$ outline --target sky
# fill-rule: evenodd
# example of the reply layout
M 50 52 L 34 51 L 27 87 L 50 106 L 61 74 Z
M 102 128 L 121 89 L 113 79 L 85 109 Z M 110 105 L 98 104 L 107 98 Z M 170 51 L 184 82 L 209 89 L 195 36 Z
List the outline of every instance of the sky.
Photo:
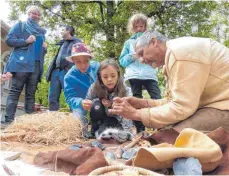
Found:
M 8 0 L 0 0 L 0 19 L 4 21 L 8 26 L 12 27 L 17 21 L 11 22 L 10 21 L 8 18 L 9 14 L 10 14 L 10 10 Z M 19 17 L 19 18 L 21 21 L 25 21 L 27 19 L 27 15 L 24 14 Z M 49 34 L 50 36 L 50 32 L 48 29 L 47 32 L 47 38 L 48 36 Z
M 8 1 L 7 3 L 6 0 L 2 0 L 1 2 L 0 0 L 0 19 L 2 20 L 8 24 L 9 23 L 8 16 L 10 12 Z
M 4 21 L 4 22 L 10 26 L 11 26 L 15 23 L 10 22 L 8 18 L 9 14 L 10 14 L 10 10 L 8 0 L 0 0 L 0 19 Z M 26 17 L 24 15 L 19 17 L 20 19 L 20 20 L 24 21 Z

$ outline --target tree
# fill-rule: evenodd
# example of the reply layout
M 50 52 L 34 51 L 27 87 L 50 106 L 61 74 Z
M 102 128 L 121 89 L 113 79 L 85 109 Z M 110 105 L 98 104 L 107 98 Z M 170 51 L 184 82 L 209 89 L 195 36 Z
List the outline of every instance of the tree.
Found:
M 128 39 L 130 36 L 126 31 L 126 26 L 130 16 L 137 12 L 142 12 L 152 19 L 153 24 L 152 28 L 159 31 L 169 38 L 172 38 L 184 36 L 215 37 L 213 30 L 217 24 L 212 18 L 208 18 L 216 11 L 219 15 L 223 12 L 220 11 L 222 4 L 212 1 L 118 1 L 94 1 L 89 0 L 85 1 L 10 1 L 11 13 L 10 19 L 16 20 L 20 13 L 24 12 L 27 6 L 33 3 L 41 7 L 44 11 L 42 21 L 42 25 L 51 30 L 58 30 L 59 25 L 66 24 L 76 27 L 77 35 L 92 47 L 97 60 L 102 60 L 109 57 L 118 58 L 122 49 L 124 41 Z M 160 86 L 164 86 L 165 81 L 161 76 L 163 75 L 159 73 Z M 227 8 L 228 4 L 226 1 L 223 5 L 225 12 Z
M 212 16 L 212 20 L 214 25 L 216 26 L 211 37 L 216 39 L 218 41 L 225 44 L 228 48 L 229 46 L 229 20 L 228 22 L 229 17 L 229 13 L 228 9 L 229 7 L 229 3 L 225 1 L 226 2 L 222 1 L 217 3 L 219 3 L 219 4 L 216 9 Z
M 214 24 L 211 22 L 209 17 L 218 4 L 213 1 L 207 2 L 209 1 L 92 1 L 88 0 L 86 1 L 34 1 L 34 3 L 44 9 L 43 24 L 52 30 L 56 29 L 62 24 L 68 24 L 77 27 L 77 31 L 79 36 L 89 43 L 99 34 L 104 35 L 103 39 L 98 38 L 94 46 L 100 57 L 104 58 L 109 57 L 118 58 L 123 44 L 124 42 L 129 36 L 126 31 L 126 26 L 128 19 L 133 13 L 140 12 L 144 12 L 148 17 L 153 19 L 155 24 L 153 27 L 161 32 L 170 38 L 189 35 L 200 36 L 207 37 L 210 33 Z M 21 12 L 25 11 L 26 7 L 32 3 L 32 1 L 10 1 L 12 9 L 11 18 L 15 20 L 14 16 Z M 193 34 L 192 30 L 193 25 L 198 25 L 198 31 Z

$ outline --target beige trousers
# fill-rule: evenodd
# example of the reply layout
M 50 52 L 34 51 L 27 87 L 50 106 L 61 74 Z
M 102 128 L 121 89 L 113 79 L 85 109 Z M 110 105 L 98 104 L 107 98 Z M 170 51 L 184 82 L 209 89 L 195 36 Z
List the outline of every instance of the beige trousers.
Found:
M 175 123 L 174 129 L 175 129 L 180 132 L 182 129 L 187 128 L 192 128 L 200 131 L 207 132 L 212 131 L 218 128 L 218 127 L 222 127 L 227 131 L 229 132 L 229 111 L 227 110 L 220 110 L 213 108 L 204 108 L 197 110 L 193 115 L 186 119 L 176 124 Z

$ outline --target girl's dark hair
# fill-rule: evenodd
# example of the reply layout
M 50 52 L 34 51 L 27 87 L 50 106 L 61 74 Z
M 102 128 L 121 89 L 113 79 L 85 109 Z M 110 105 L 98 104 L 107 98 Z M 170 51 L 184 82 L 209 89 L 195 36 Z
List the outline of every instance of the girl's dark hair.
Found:
M 75 33 L 75 30 L 72 26 L 66 25 L 65 24 L 65 29 L 69 31 L 72 37 Z
M 121 70 L 119 66 L 115 60 L 113 59 L 107 59 L 103 61 L 102 61 L 98 71 L 97 74 L 97 80 L 96 80 L 94 88 L 92 92 L 95 96 L 101 99 L 108 99 L 108 91 L 104 84 L 103 83 L 101 77 L 101 71 L 108 67 L 109 66 L 113 66 L 116 70 L 118 73 L 118 80 L 116 86 L 114 88 L 113 93 L 115 97 L 123 97 L 127 96 L 127 93 L 124 85 L 123 78 L 121 75 Z

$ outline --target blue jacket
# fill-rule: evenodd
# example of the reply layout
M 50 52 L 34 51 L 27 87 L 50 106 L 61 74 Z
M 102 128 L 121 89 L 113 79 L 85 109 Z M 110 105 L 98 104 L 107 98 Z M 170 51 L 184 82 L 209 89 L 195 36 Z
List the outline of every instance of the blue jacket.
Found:
M 125 72 L 124 76 L 125 80 L 126 81 L 130 79 L 139 79 L 141 80 L 152 79 L 156 81 L 158 81 L 156 71 L 153 67 L 146 64 L 142 64 L 139 60 L 140 59 L 133 59 L 131 55 L 135 53 L 134 48 L 135 43 L 137 38 L 137 35 L 135 34 L 133 35 L 132 35 L 130 39 L 127 40 L 124 44 L 124 45 L 123 49 L 119 58 L 119 63 L 120 61 L 121 66 L 125 67 Z
M 67 104 L 69 105 L 72 110 L 77 109 L 83 109 L 81 102 L 81 101 L 85 99 L 87 94 L 88 90 L 92 83 L 94 83 L 97 77 L 97 72 L 99 68 L 100 64 L 98 62 L 92 61 L 91 61 L 90 65 L 86 73 L 82 73 L 74 66 L 71 68 L 65 76 L 64 79 L 64 93 Z
M 34 72 L 35 62 L 35 47 L 34 43 L 30 44 L 26 44 L 26 40 L 31 34 L 24 29 L 24 22 L 19 22 L 13 26 L 9 32 L 5 41 L 8 46 L 13 48 L 11 52 L 9 60 L 6 66 L 5 72 Z M 40 56 L 40 78 L 43 72 L 44 57 L 46 53 L 46 49 L 42 47 L 41 53 Z M 45 36 L 43 36 L 44 40 Z

